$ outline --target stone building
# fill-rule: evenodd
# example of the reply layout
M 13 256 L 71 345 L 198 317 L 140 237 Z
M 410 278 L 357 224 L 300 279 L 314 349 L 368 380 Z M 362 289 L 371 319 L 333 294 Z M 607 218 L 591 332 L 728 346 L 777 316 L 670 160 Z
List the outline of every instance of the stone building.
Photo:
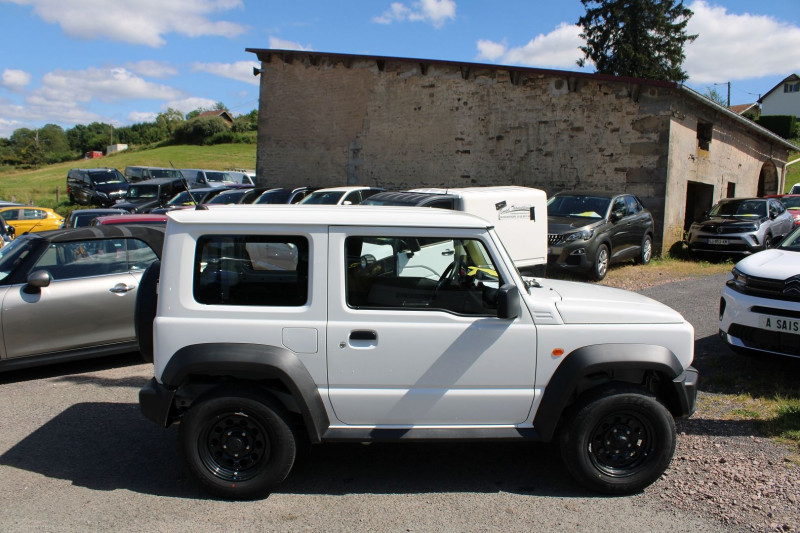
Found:
M 623 191 L 639 195 L 656 219 L 655 249 L 667 248 L 681 240 L 684 230 L 696 216 L 722 197 L 762 195 L 782 191 L 788 151 L 797 148 L 779 137 L 693 91 L 675 83 L 563 71 L 432 60 L 248 48 L 260 59 L 260 88 L 257 167 L 258 183 L 271 186 L 335 186 L 351 184 L 377 185 L 391 189 L 476 186 L 511 184 L 542 188 L 550 195 L 563 190 Z

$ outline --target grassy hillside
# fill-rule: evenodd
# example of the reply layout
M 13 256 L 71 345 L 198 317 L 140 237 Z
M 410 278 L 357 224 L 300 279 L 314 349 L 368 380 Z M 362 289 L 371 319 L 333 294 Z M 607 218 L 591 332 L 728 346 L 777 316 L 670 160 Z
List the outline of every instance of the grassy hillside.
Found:
M 52 165 L 35 170 L 7 172 L 0 172 L 0 198 L 47 207 L 54 207 L 67 202 L 65 186 L 67 171 L 72 168 L 112 167 L 124 171 L 125 166 L 157 166 L 183 168 L 202 168 L 226 170 L 236 168 L 255 169 L 256 161 L 256 144 L 222 144 L 207 146 L 194 146 L 186 145 L 170 146 L 151 149 L 131 150 L 92 160 L 78 160 L 71 162 Z M 60 193 L 57 201 L 56 192 L 57 187 Z

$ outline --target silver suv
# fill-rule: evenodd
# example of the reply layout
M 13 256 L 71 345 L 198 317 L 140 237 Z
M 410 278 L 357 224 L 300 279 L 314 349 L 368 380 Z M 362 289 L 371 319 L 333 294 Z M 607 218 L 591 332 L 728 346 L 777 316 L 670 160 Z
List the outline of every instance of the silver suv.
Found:
M 690 253 L 695 254 L 709 253 L 746 255 L 770 248 L 784 238 L 794 227 L 794 218 L 778 199 L 764 198 L 733 198 L 720 200 L 702 219 L 692 224 L 687 235 L 687 242 Z

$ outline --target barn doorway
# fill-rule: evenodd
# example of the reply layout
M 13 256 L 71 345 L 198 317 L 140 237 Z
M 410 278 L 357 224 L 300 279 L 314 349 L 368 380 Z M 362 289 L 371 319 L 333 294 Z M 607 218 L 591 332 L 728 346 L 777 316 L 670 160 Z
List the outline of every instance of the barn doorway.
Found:
M 705 212 L 709 211 L 713 204 L 713 199 L 714 187 L 713 185 L 690 181 L 687 181 L 687 188 L 684 227 L 684 232 L 688 231 L 691 224 L 695 221 L 700 220 Z
M 766 195 L 777 194 L 778 192 L 778 174 L 776 166 L 773 162 L 768 160 L 762 166 L 759 177 L 757 193 L 757 196 L 761 197 Z

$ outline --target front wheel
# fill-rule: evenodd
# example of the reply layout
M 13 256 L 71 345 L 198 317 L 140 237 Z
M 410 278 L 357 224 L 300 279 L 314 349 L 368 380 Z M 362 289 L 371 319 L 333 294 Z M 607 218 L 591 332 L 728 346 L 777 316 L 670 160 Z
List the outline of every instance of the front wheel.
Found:
M 640 491 L 658 479 L 670 464 L 676 446 L 676 433 L 674 420 L 668 410 L 654 397 L 646 391 L 634 388 L 611 388 L 591 395 L 579 403 L 566 423 L 560 436 L 562 457 L 567 469 L 578 482 L 590 489 L 604 494 L 628 494 Z
M 773 247 L 773 243 L 774 239 L 771 233 L 767 233 L 765 237 L 764 244 L 764 249 L 769 249 Z
M 593 264 L 592 273 L 592 277 L 597 281 L 602 281 L 605 277 L 607 273 L 609 265 L 609 249 L 607 245 L 601 244 L 597 250 Z
M 189 470 L 202 485 L 211 493 L 224 498 L 241 500 L 265 497 L 287 477 L 293 465 L 296 454 L 296 443 L 293 432 L 282 409 L 257 391 L 223 389 L 190 408 L 180 425 L 179 439 L 184 459 Z
M 639 256 L 637 258 L 637 263 L 644 265 L 648 265 L 652 257 L 652 239 L 649 234 L 644 236 L 641 247 Z

